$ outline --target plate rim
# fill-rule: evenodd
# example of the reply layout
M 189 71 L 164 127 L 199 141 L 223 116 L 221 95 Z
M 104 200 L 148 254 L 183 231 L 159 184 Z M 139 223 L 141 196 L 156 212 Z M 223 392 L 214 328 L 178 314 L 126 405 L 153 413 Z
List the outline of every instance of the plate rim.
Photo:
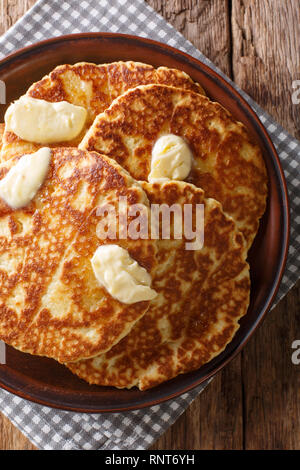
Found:
M 266 129 L 253 109 L 245 99 L 227 80 L 205 63 L 178 49 L 158 41 L 133 35 L 127 34 L 104 32 L 86 32 L 84 33 L 68 34 L 43 40 L 19 49 L 0 60 L 0 71 L 8 64 L 39 49 L 59 43 L 84 39 L 115 39 L 139 42 L 141 46 L 145 46 L 150 49 L 154 47 L 174 57 L 178 56 L 199 69 L 216 82 L 237 101 L 243 112 L 248 114 L 258 134 L 262 136 L 280 184 L 280 203 L 282 207 L 281 212 L 283 216 L 283 232 L 284 238 L 281 245 L 280 254 L 276 269 L 276 277 L 273 281 L 267 296 L 263 301 L 263 305 L 256 319 L 246 331 L 242 340 L 235 350 L 230 353 L 227 358 L 203 376 L 190 381 L 188 385 L 173 392 L 165 393 L 163 397 L 148 400 L 144 402 L 119 406 L 112 406 L 100 405 L 96 408 L 85 405 L 86 407 L 63 404 L 39 398 L 36 394 L 30 393 L 4 383 L 0 373 L 0 387 L 13 394 L 35 403 L 57 409 L 85 413 L 98 413 L 130 411 L 150 407 L 171 400 L 210 380 L 213 376 L 227 365 L 246 345 L 264 319 L 269 310 L 278 291 L 285 269 L 289 250 L 290 228 L 290 208 L 287 185 L 279 157 L 274 145 Z

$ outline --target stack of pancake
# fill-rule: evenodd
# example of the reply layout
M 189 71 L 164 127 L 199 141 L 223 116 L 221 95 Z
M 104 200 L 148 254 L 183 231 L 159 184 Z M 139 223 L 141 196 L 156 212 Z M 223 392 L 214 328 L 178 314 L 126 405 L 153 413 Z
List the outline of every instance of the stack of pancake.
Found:
M 62 363 L 81 378 L 93 384 L 145 390 L 183 373 L 197 369 L 220 353 L 232 339 L 239 326 L 239 320 L 247 311 L 250 293 L 249 267 L 246 259 L 265 209 L 267 193 L 267 176 L 261 152 L 243 125 L 219 104 L 209 100 L 202 88 L 182 71 L 132 62 L 117 62 L 100 65 L 85 63 L 60 66 L 27 90 L 26 97 L 53 103 L 66 102 L 86 109 L 85 123 L 76 137 L 63 142 L 49 142 L 51 160 L 47 176 L 32 199 L 25 207 L 13 208 L 0 198 L 0 339 L 23 352 L 50 357 Z M 176 223 L 171 220 L 170 237 L 164 238 L 159 228 L 157 238 L 146 237 L 120 236 L 121 223 L 128 225 L 132 220 L 129 210 L 119 223 L 116 239 L 98 238 L 97 226 L 102 217 L 97 209 L 108 204 L 118 210 L 120 197 L 126 197 L 129 205 L 140 204 L 151 221 L 150 211 L 153 205 L 203 206 L 204 210 L 204 245 L 192 250 L 186 250 L 187 236 L 175 237 Z M 149 274 L 155 296 L 128 304 L 112 293 L 97 277 L 91 261 L 98 247 L 110 244 L 120 247 Z M 187 144 L 192 156 L 191 169 L 184 178 L 164 178 L 153 181 L 149 176 L 152 168 L 153 148 L 159 138 L 167 135 L 180 137 Z M 46 143 L 26 140 L 11 130 L 7 123 L 1 126 L 0 182 L 24 155 L 33 154 Z

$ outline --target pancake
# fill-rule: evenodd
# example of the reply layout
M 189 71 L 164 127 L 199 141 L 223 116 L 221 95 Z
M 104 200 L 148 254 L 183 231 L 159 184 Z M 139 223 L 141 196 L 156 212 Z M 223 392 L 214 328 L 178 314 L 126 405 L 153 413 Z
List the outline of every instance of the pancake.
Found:
M 186 239 L 158 240 L 158 266 L 153 281 L 153 287 L 158 293 L 158 297 L 151 301 L 149 310 L 136 324 L 129 334 L 108 352 L 89 360 L 66 364 L 68 368 L 74 373 L 91 384 L 129 388 L 137 386 L 141 391 L 153 387 L 180 374 L 197 369 L 220 353 L 232 339 L 239 326 L 238 320 L 247 312 L 250 290 L 249 267 L 246 261 L 247 252 L 245 240 L 231 217 L 225 215 L 220 204 L 213 199 L 205 198 L 202 190 L 184 182 L 173 181 L 168 183 L 142 184 L 152 204 L 180 204 L 181 208 L 185 204 L 204 204 L 204 247 L 199 250 L 185 250 Z
M 144 314 L 149 306 L 149 301 L 139 302 L 130 305 L 122 303 L 111 296 L 97 281 L 91 265 L 91 258 L 99 244 L 115 243 L 126 249 L 133 258 L 152 275 L 156 260 L 156 242 L 149 240 L 121 240 L 99 239 L 96 232 L 97 224 L 102 220 L 96 209 L 108 203 L 117 210 L 119 206 L 119 196 L 127 197 L 129 209 L 133 204 L 140 203 L 149 212 L 149 202 L 143 189 L 115 162 L 104 156 L 72 148 L 58 148 L 52 150 L 51 164 L 46 179 L 32 201 L 24 209 L 12 210 L 0 199 L 0 339 L 24 352 L 51 357 L 61 362 L 72 361 L 91 357 L 108 350 L 123 337 Z M 16 164 L 18 157 L 0 165 L 0 179 Z M 132 219 L 127 217 L 124 223 L 128 223 Z
M 249 249 L 257 232 L 260 218 L 265 211 L 267 192 L 267 179 L 265 166 L 260 149 L 252 140 L 244 125 L 234 119 L 232 115 L 219 104 L 211 101 L 207 97 L 189 91 L 161 85 L 147 85 L 130 90 L 115 100 L 105 112 L 98 115 L 79 147 L 90 150 L 96 150 L 113 158 L 127 170 L 135 179 L 147 181 L 150 170 L 152 147 L 161 135 L 170 133 L 184 138 L 191 148 L 193 155 L 193 165 L 186 181 L 204 189 L 206 196 L 211 197 L 221 202 L 226 213 L 232 216 L 246 239 Z
M 58 143 L 53 146 L 77 146 L 97 115 L 105 110 L 115 98 L 129 89 L 138 85 L 153 83 L 160 83 L 192 90 L 198 93 L 205 93 L 199 84 L 194 83 L 188 75 L 181 71 L 164 67 L 155 68 L 150 65 L 129 61 L 99 65 L 84 62 L 73 65 L 62 65 L 57 67 L 48 75 L 30 87 L 26 94 L 37 99 L 41 99 L 51 102 L 66 101 L 72 104 L 84 107 L 88 113 L 85 125 L 80 135 L 71 141 Z M 12 132 L 5 132 L 3 140 L 3 148 L 0 154 L 0 161 L 22 153 L 35 151 L 40 147 L 37 143 L 24 141 Z

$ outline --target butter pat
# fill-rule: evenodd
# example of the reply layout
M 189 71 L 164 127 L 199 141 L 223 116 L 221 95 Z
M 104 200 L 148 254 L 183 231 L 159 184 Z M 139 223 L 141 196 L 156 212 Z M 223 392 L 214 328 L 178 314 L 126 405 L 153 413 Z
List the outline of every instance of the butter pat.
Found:
M 51 103 L 47 101 L 37 99 L 24 95 L 18 100 L 11 104 L 7 110 L 5 116 L 5 129 L 14 133 L 24 140 L 44 144 L 56 143 L 71 140 L 78 136 L 83 128 L 87 115 L 87 111 L 82 106 L 76 106 L 65 101 Z
M 148 177 L 149 183 L 172 180 L 184 180 L 188 175 L 191 169 L 192 163 L 192 153 L 187 143 L 179 136 L 172 134 L 168 134 L 160 137 L 156 142 L 152 151 L 151 170 Z
M 128 251 L 117 245 L 102 245 L 97 248 L 91 261 L 94 273 L 97 279 L 102 286 L 106 288 L 110 295 L 121 302 L 127 304 L 150 300 L 154 299 L 157 295 L 156 291 L 151 288 L 151 277 L 147 271 L 131 258 Z
M 43 183 L 48 172 L 51 155 L 51 151 L 49 148 L 43 147 L 33 154 L 23 155 L 19 160 L 16 165 L 12 167 L 6 175 L 0 182 L 0 196 L 12 209 L 18 209 L 27 205 L 32 200 Z

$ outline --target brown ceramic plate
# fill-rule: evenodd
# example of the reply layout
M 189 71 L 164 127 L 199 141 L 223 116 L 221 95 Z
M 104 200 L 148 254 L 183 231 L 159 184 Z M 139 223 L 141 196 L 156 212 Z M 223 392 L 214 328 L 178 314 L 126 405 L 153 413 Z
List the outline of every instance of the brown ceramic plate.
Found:
M 201 62 L 177 50 L 163 44 L 137 37 L 117 34 L 87 33 L 51 39 L 23 49 L 9 56 L 0 62 L 0 79 L 5 81 L 7 89 L 7 104 L 19 97 L 31 84 L 60 64 L 86 61 L 102 63 L 120 60 L 131 60 L 177 68 L 186 72 L 203 86 L 209 97 L 225 106 L 236 118 L 244 123 L 262 148 L 269 176 L 269 195 L 267 209 L 261 223 L 259 232 L 249 255 L 252 282 L 251 301 L 247 315 L 241 321 L 241 327 L 233 340 L 219 356 L 196 371 L 183 375 L 143 393 L 135 389 L 129 390 L 91 386 L 76 377 L 63 366 L 50 359 L 31 356 L 17 351 L 12 348 L 7 347 L 7 364 L 0 367 L 0 385 L 5 389 L 31 401 L 61 409 L 85 412 L 121 411 L 140 408 L 153 405 L 173 398 L 189 390 L 205 381 L 227 364 L 243 347 L 258 326 L 269 309 L 279 286 L 284 269 L 288 249 L 289 227 L 289 215 L 287 191 L 283 173 L 277 154 L 265 129 L 244 99 L 219 75 Z M 0 105 L 2 123 L 6 106 Z

